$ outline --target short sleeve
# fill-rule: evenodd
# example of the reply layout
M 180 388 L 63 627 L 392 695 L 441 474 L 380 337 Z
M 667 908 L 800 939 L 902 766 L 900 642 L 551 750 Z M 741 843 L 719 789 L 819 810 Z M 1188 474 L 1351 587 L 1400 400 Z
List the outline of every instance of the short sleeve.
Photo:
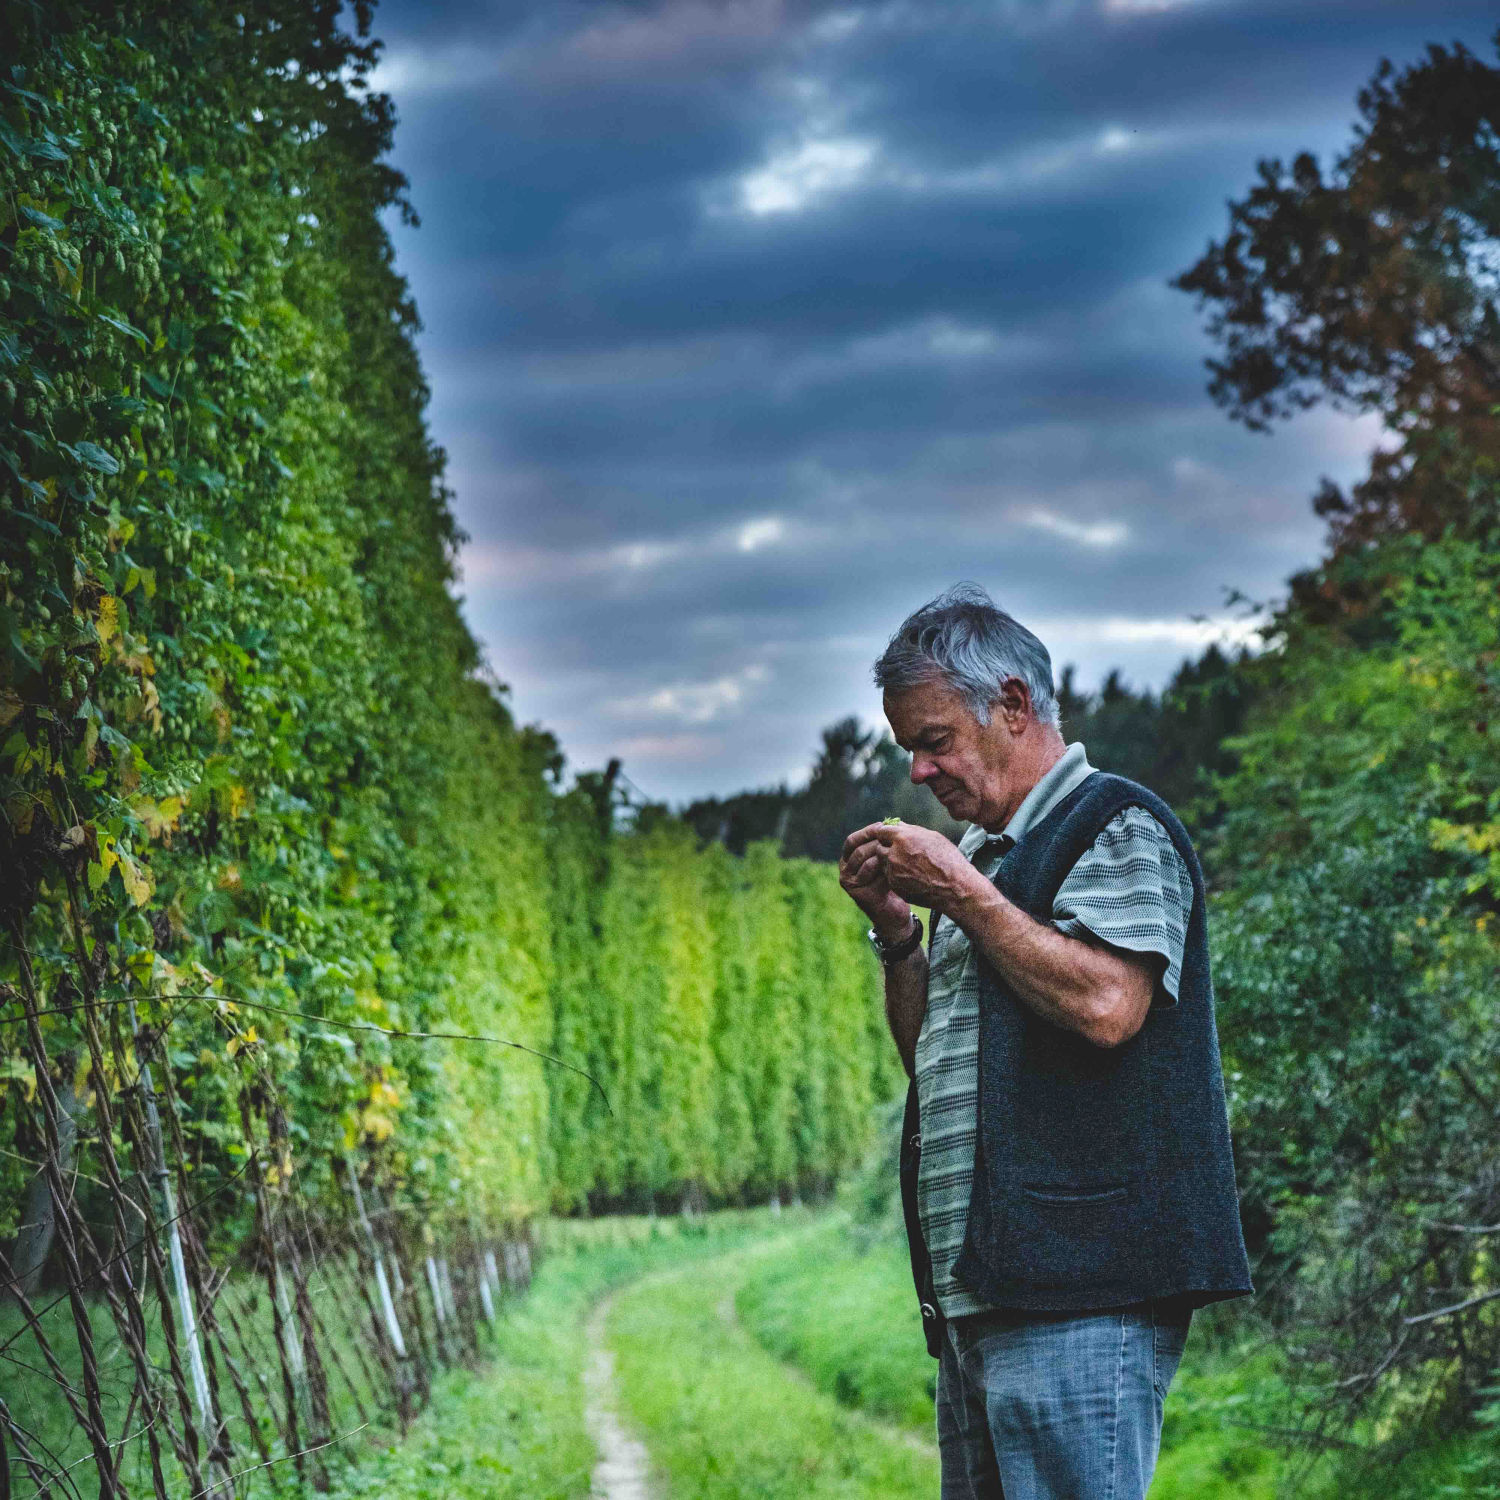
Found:
M 1161 955 L 1166 965 L 1153 1004 L 1174 1004 L 1178 998 L 1183 952 L 1193 897 L 1192 880 L 1185 863 L 1165 829 L 1145 808 L 1129 806 L 1108 823 L 1063 881 L 1053 904 L 1053 925 L 1075 937 L 1092 936 L 1123 950 Z

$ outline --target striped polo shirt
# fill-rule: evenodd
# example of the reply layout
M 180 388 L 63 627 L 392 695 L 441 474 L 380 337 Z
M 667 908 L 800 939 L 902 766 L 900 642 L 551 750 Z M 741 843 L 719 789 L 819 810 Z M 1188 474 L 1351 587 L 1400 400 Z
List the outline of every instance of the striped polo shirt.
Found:
M 948 916 L 935 915 L 930 957 L 927 1008 L 914 1055 L 922 1140 L 918 1180 L 918 1206 L 939 1305 L 948 1319 L 988 1309 L 952 1276 L 951 1268 L 962 1246 L 973 1174 L 977 1118 L 979 997 L 978 960 L 966 934 Z M 1192 896 L 1191 876 L 1165 829 L 1142 807 L 1129 807 L 1109 822 L 1064 880 L 1053 903 L 1052 924 L 1073 937 L 1102 939 L 1117 948 L 1160 955 L 1166 964 L 1152 1004 L 1175 1004 Z M 1005 852 L 1093 772 L 1082 743 L 1074 743 L 1028 794 L 1000 835 L 973 824 L 959 843 L 960 850 L 986 878 L 994 878 Z

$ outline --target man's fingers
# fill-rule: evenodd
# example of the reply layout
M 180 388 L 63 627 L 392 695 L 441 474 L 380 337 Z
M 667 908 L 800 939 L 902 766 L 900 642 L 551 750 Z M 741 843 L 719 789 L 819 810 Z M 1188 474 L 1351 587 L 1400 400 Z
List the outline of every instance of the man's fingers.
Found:
M 858 853 L 842 862 L 844 873 L 844 884 L 851 886 L 862 886 L 870 883 L 879 877 L 883 870 L 884 862 L 880 855 L 873 851 L 861 857 Z
M 848 835 L 843 845 L 841 859 L 845 858 L 851 854 L 860 844 L 870 842 L 875 832 L 883 826 L 877 823 L 864 826 Z
M 884 853 L 875 841 L 867 839 L 857 843 L 846 842 L 840 861 L 843 866 L 857 867 L 861 860 L 872 855 Z

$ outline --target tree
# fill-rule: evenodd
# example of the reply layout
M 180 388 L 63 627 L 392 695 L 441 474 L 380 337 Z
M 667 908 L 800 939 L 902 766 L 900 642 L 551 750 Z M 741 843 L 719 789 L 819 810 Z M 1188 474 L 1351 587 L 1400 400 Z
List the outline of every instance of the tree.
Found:
M 1492 710 L 1500 682 L 1500 534 L 1474 540 L 1399 538 L 1384 544 L 1394 639 L 1377 647 L 1352 645 L 1343 633 L 1292 618 L 1282 649 L 1257 663 L 1262 695 L 1233 775 L 1225 779 L 1214 863 L 1222 888 L 1210 923 L 1232 1116 L 1264 1314 L 1280 1329 L 1307 1420 L 1319 1430 L 1358 1414 L 1410 1441 L 1425 1421 L 1452 1427 L 1474 1414 L 1500 1353 L 1500 1298 L 1493 1249 L 1500 1197 L 1494 1150 L 1500 1035 L 1494 1023 L 1500 904 L 1500 801 L 1495 792 Z
M 950 819 L 930 791 L 909 782 L 910 760 L 886 732 L 864 727 L 856 716 L 847 716 L 822 730 L 822 742 L 806 787 L 796 792 L 784 786 L 748 791 L 725 798 L 699 799 L 679 813 L 704 842 L 720 842 L 738 856 L 752 843 L 767 839 L 778 841 L 786 855 L 836 861 L 846 836 L 857 827 L 893 815 L 957 838 L 963 826 Z
M 1361 94 L 1354 142 L 1326 173 L 1311 154 L 1260 162 L 1258 182 L 1242 200 L 1230 204 L 1230 231 L 1172 285 L 1197 295 L 1224 356 L 1209 360 L 1211 395 L 1237 419 L 1257 431 L 1325 400 L 1346 412 L 1378 412 L 1401 442 L 1374 455 L 1369 475 L 1347 493 L 1325 479 L 1313 507 L 1330 520 L 1336 549 L 1350 548 L 1379 535 L 1409 530 L 1434 538 L 1450 523 L 1472 532 L 1476 512 L 1493 508 L 1493 489 L 1477 497 L 1471 483 L 1474 457 L 1500 459 L 1494 408 L 1500 397 L 1500 323 L 1495 300 L 1500 268 L 1500 70 L 1458 45 L 1430 47 L 1423 61 L 1399 72 L 1385 60 Z
M 1212 810 L 1204 799 L 1213 777 L 1231 770 L 1235 757 L 1227 741 L 1242 729 L 1255 689 L 1247 650 L 1232 658 L 1212 644 L 1197 659 L 1184 659 L 1160 696 L 1128 687 L 1117 668 L 1108 673 L 1097 695 L 1078 690 L 1072 665 L 1064 667 L 1058 693 L 1062 733 L 1069 742 L 1083 740 L 1094 766 L 1141 782 L 1164 797 L 1198 833 L 1204 830 Z

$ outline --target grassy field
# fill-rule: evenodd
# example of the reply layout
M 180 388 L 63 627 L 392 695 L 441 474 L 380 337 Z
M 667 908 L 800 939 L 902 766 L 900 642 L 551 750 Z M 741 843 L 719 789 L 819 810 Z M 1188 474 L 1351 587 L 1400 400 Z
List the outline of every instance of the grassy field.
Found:
M 925 1354 L 902 1250 L 886 1243 L 862 1249 L 838 1217 L 758 1212 L 699 1220 L 612 1220 L 552 1225 L 547 1254 L 528 1300 L 514 1304 L 495 1338 L 488 1369 L 446 1375 L 408 1440 L 351 1469 L 336 1494 L 398 1500 L 557 1500 L 587 1496 L 594 1451 L 583 1425 L 581 1324 L 600 1297 L 616 1292 L 607 1325 L 626 1423 L 647 1443 L 661 1500 L 929 1500 L 937 1491 L 931 1392 L 936 1366 Z M 1263 1429 L 1275 1425 L 1276 1376 L 1268 1358 L 1237 1343 L 1234 1312 L 1200 1314 L 1168 1406 L 1152 1500 L 1426 1500 L 1493 1495 L 1468 1475 L 1479 1454 L 1479 1439 L 1435 1444 L 1372 1472 L 1334 1458 L 1312 1475 L 1292 1471 Z
M 740 1320 L 769 1350 L 803 1368 L 818 1387 L 841 1402 L 873 1412 L 916 1433 L 931 1434 L 936 1363 L 926 1354 L 906 1257 L 901 1247 L 880 1244 L 862 1251 L 834 1220 L 783 1252 L 758 1259 L 736 1294 Z M 1197 1335 L 1169 1397 L 1161 1457 L 1152 1494 L 1167 1499 L 1274 1500 L 1277 1463 L 1262 1437 L 1232 1425 L 1247 1416 L 1257 1394 L 1252 1372 L 1206 1357 Z
M 1283 1457 L 1269 1434 L 1277 1427 L 1279 1384 L 1271 1357 L 1251 1345 L 1251 1325 L 1230 1306 L 1198 1313 L 1184 1360 L 1168 1398 L 1152 1500 L 1273 1500 L 1289 1492 L 1315 1500 L 1428 1500 L 1437 1495 L 1480 1495 L 1466 1471 L 1477 1462 L 1480 1440 L 1450 1441 L 1420 1449 L 1399 1463 L 1362 1464 L 1335 1454 L 1307 1473 Z M 883 1242 L 862 1246 L 835 1216 L 820 1223 L 809 1235 L 749 1262 L 735 1297 L 740 1321 L 769 1351 L 801 1368 L 821 1391 L 847 1405 L 872 1412 L 915 1433 L 931 1433 L 936 1364 L 925 1353 L 904 1247 Z
M 614 1294 L 605 1329 L 615 1360 L 622 1418 L 647 1445 L 660 1500 L 929 1500 L 937 1491 L 932 1395 L 936 1366 L 925 1354 L 902 1249 L 887 1242 L 862 1246 L 838 1216 L 754 1211 L 691 1220 L 646 1218 L 554 1223 L 544 1230 L 544 1255 L 529 1295 L 508 1301 L 499 1326 L 486 1336 L 484 1367 L 447 1371 L 404 1442 L 376 1426 L 356 1432 L 326 1454 L 335 1496 L 407 1500 L 585 1500 L 596 1455 L 584 1418 L 585 1321 L 601 1299 Z M 1275 1423 L 1276 1376 L 1268 1361 L 1235 1343 L 1235 1315 L 1225 1310 L 1198 1320 L 1169 1400 L 1153 1500 L 1276 1500 L 1290 1492 L 1310 1500 L 1410 1500 L 1494 1494 L 1463 1472 L 1478 1455 L 1477 1439 L 1431 1446 L 1371 1477 L 1331 1465 L 1291 1490 L 1289 1470 L 1263 1429 Z M 63 1414 L 48 1413 L 45 1384 L 13 1377 L 5 1395 L 77 1458 L 82 1451 Z M 286 1465 L 246 1479 L 246 1496 L 299 1494 Z M 9 1332 L 14 1316 L 4 1309 L 0 1332 Z

